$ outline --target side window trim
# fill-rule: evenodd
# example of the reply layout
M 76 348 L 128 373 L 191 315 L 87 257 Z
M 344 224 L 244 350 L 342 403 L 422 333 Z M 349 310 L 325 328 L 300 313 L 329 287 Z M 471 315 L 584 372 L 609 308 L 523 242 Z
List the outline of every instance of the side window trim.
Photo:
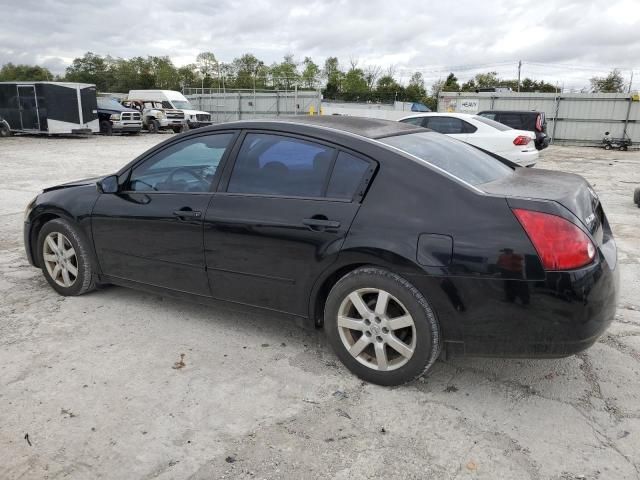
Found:
M 231 130 L 217 130 L 210 132 L 202 132 L 184 139 L 177 139 L 156 148 L 127 168 L 124 177 L 126 177 L 120 185 L 128 186 L 130 181 L 133 170 L 139 167 L 144 163 L 167 149 L 172 147 L 183 141 L 192 140 L 204 136 L 223 134 L 233 134 L 228 147 L 220 160 L 220 164 L 215 173 L 209 191 L 205 192 L 189 192 L 192 194 L 210 194 L 216 191 L 220 183 L 223 171 L 230 157 L 231 152 L 236 148 L 241 131 L 236 129 Z M 155 194 L 167 194 L 184 193 L 186 192 L 166 191 L 139 191 L 126 189 L 120 192 L 130 194 L 134 193 Z

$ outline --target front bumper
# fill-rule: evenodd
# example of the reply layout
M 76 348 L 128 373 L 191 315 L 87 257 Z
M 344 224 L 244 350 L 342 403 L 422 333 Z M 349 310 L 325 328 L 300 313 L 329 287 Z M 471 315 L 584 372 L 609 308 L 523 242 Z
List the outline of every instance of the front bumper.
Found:
M 142 129 L 142 122 L 130 122 L 112 121 L 112 132 L 140 132 Z
M 209 121 L 208 122 L 202 121 L 192 121 L 190 120 L 186 122 L 190 129 L 194 129 L 209 126 L 213 124 L 213 122 Z
M 182 119 L 161 118 L 163 119 L 159 120 L 158 120 L 161 128 L 166 129 L 164 128 L 182 127 L 185 123 L 186 122 Z
M 27 259 L 30 265 L 37 267 L 36 261 L 33 256 L 33 252 L 31 242 L 31 222 L 25 221 L 23 227 L 23 237 L 26 254 Z

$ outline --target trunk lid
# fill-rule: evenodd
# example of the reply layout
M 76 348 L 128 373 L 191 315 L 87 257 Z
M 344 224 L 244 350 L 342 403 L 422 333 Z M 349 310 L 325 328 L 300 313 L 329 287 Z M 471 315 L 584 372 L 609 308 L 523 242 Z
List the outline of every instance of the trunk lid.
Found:
M 602 227 L 604 216 L 597 194 L 585 179 L 578 175 L 541 169 L 516 168 L 514 174 L 479 186 L 484 191 L 490 194 L 516 198 L 524 198 L 556 201 L 573 213 L 595 238 L 599 245 L 602 241 Z

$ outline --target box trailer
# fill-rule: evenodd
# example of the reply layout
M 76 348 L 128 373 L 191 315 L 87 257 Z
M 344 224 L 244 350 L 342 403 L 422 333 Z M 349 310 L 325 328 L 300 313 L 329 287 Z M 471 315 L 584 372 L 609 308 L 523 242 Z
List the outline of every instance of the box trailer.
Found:
M 22 82 L 0 82 L 0 116 L 9 126 L 11 132 L 54 135 L 59 134 L 90 134 L 99 131 L 99 125 L 95 85 L 79 83 L 34 81 Z

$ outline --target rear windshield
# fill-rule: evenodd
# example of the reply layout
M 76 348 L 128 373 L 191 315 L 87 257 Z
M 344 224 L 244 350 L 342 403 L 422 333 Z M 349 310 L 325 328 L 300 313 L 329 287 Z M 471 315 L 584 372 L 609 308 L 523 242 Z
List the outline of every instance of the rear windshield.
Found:
M 474 186 L 486 183 L 503 178 L 513 173 L 512 169 L 498 160 L 465 143 L 434 132 L 422 132 L 382 138 L 378 140 L 383 143 L 397 148 L 441 169 L 458 178 Z
M 504 124 L 491 119 L 481 115 L 477 115 L 473 117 L 473 119 L 488 125 L 501 131 L 511 130 L 512 128 Z

